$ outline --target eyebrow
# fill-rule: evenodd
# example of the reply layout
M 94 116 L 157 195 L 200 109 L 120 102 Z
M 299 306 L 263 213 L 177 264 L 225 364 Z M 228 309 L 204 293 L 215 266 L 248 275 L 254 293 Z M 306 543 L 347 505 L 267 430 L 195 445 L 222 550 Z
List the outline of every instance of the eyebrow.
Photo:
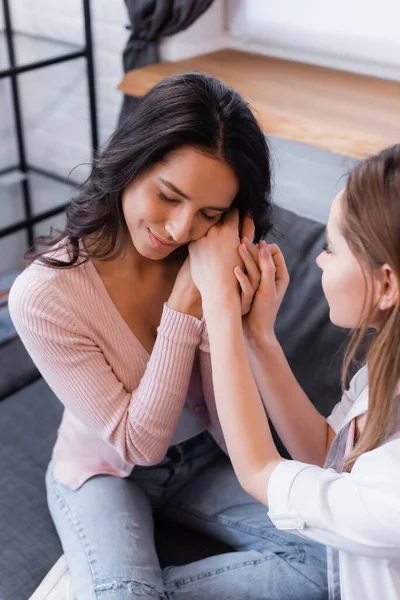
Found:
M 172 183 L 160 177 L 160 181 L 173 192 L 188 200 L 192 200 L 191 199 L 188 195 L 183 192 Z M 208 207 L 204 207 L 205 209 L 218 211 L 222 213 L 229 212 L 230 208 L 231 207 L 225 208 L 209 206 Z

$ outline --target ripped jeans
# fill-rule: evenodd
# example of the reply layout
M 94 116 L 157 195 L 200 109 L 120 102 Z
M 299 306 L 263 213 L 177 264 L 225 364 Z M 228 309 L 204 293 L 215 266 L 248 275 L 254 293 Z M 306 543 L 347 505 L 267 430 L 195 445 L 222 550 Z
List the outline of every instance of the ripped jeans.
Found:
M 246 494 L 239 485 L 230 463 L 207 432 L 171 448 L 162 462 L 154 467 L 135 467 L 129 477 L 122 479 L 111 476 L 95 476 L 75 491 L 55 480 L 51 461 L 46 476 L 49 507 L 66 555 L 77 600 L 215 600 L 327 600 L 326 548 L 284 531 L 277 530 L 269 519 L 266 508 Z M 154 545 L 153 526 L 153 509 L 164 518 L 179 522 L 223 541 L 234 548 L 235 552 L 210 557 L 188 565 L 161 569 Z

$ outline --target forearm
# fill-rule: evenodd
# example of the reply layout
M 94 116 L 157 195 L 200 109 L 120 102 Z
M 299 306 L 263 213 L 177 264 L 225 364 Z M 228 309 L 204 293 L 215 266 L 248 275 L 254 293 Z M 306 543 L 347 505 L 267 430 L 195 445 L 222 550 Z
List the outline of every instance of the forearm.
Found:
M 181 277 L 177 286 L 177 280 L 167 302 L 168 307 L 178 312 L 192 316 L 200 320 L 202 316 L 201 296 L 190 277 L 185 278 Z
M 194 356 L 201 337 L 202 322 L 190 316 L 164 307 L 164 309 L 155 344 L 144 374 L 137 389 L 133 393 L 129 409 L 127 437 L 128 442 L 134 441 L 136 448 L 141 450 L 143 458 L 139 464 L 157 464 L 164 457 L 181 415 L 186 398 L 193 366 Z
M 313 405 L 298 383 L 292 372 L 278 340 L 256 339 L 252 338 L 248 346 L 251 365 L 257 385 L 268 414 L 278 434 L 293 458 L 300 461 L 323 466 L 329 445 L 328 440 L 329 427 L 325 419 Z
M 269 477 L 273 470 L 282 459 L 279 455 L 272 438 L 265 412 L 248 360 L 242 326 L 239 300 L 232 299 L 219 305 L 204 306 L 204 313 L 207 325 L 210 343 L 214 390 L 218 414 L 231 460 L 241 485 L 251 494 L 267 505 L 267 490 Z

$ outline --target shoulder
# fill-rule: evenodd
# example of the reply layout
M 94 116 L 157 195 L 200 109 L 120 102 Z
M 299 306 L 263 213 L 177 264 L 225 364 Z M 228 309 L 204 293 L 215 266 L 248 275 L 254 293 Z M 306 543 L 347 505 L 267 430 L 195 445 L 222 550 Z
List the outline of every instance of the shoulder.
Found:
M 47 267 L 37 261 L 29 266 L 17 277 L 12 286 L 9 295 L 8 304 L 11 317 L 17 329 L 19 323 L 26 323 L 33 319 L 52 320 L 71 318 L 73 311 L 72 306 L 79 301 L 80 292 L 83 288 L 82 281 L 84 265 L 65 269 Z

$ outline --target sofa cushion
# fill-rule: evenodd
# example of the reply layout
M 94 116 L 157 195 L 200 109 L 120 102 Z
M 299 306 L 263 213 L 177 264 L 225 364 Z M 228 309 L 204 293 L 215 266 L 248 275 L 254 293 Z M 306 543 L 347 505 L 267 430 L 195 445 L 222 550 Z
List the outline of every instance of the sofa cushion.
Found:
M 47 509 L 44 476 L 54 443 L 62 411 L 61 403 L 56 401 L 43 379 L 39 380 L 0 403 L 0 452 L 1 474 L 0 497 L 0 596 L 2 600 L 26 600 L 62 552 L 60 544 Z
M 17 337 L 0 344 L 0 400 L 14 393 L 41 377 L 33 362 L 23 346 L 19 338 Z

